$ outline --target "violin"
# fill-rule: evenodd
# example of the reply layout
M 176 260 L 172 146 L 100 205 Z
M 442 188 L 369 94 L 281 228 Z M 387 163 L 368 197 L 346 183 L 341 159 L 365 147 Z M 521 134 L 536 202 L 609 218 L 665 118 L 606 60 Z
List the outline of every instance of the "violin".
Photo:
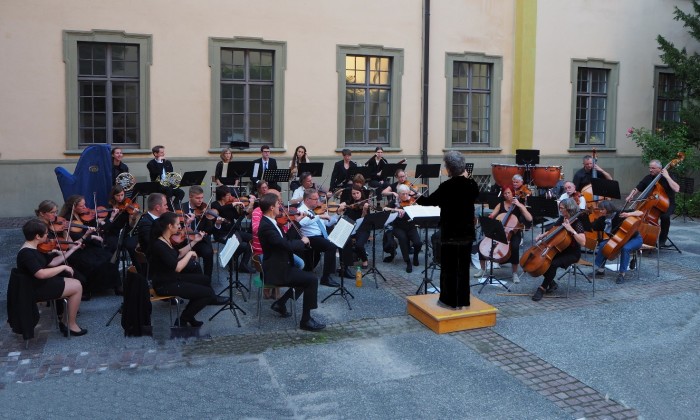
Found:
M 368 197 L 370 198 L 363 199 L 358 201 L 354 203 L 348 203 L 346 208 L 356 210 L 362 209 L 365 203 L 372 199 L 372 197 Z
M 231 222 L 227 219 L 222 217 L 220 217 L 218 210 L 214 209 L 207 209 L 205 210 L 195 209 L 195 217 L 199 217 L 203 216 L 210 220 L 215 220 L 220 219 L 222 220 L 230 223 Z
M 336 203 L 323 203 L 321 204 L 320 204 L 315 208 L 313 210 L 316 215 L 320 215 L 328 212 L 335 213 L 339 207 L 340 205 Z
M 280 214 L 275 218 L 278 225 L 283 226 L 289 223 L 291 217 L 299 214 L 298 209 L 293 207 L 288 210 L 283 206 L 280 206 Z
M 190 229 L 184 229 L 180 228 L 178 232 L 170 236 L 170 242 L 174 247 L 178 247 L 186 241 L 193 241 L 199 233 Z
M 43 253 L 49 253 L 55 250 L 66 251 L 70 248 L 71 245 L 76 244 L 76 242 L 64 240 L 48 239 L 46 242 L 40 243 L 36 246 L 38 250 Z
M 122 211 L 126 211 L 130 215 L 137 214 L 141 212 L 140 207 L 138 203 L 132 202 L 131 198 L 126 198 L 120 203 L 116 203 L 116 208 Z
M 407 200 L 403 200 L 399 202 L 399 206 L 402 208 L 413 205 L 416 203 L 416 199 L 415 197 L 411 197 Z
M 516 198 L 522 202 L 525 203 L 527 196 L 532 195 L 532 191 L 526 186 L 528 185 L 522 185 L 515 193 L 515 198 Z
M 70 224 L 72 231 L 78 231 L 72 229 L 85 229 L 94 228 L 93 226 L 89 226 L 81 224 L 74 223 L 70 223 L 64 218 L 58 215 L 52 223 L 51 221 L 51 227 L 53 231 L 58 232 L 62 232 L 67 229 Z

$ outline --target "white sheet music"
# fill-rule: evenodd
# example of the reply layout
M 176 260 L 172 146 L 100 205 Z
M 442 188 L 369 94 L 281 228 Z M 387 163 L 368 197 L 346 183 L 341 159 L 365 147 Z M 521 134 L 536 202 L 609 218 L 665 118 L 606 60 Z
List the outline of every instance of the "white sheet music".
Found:
M 328 236 L 328 240 L 330 241 L 339 248 L 343 248 L 348 239 L 352 233 L 355 223 L 351 222 L 346 218 L 344 217 L 339 219 L 332 231 Z
M 251 178 L 262 178 L 258 176 L 258 173 L 260 169 L 260 163 L 255 162 L 254 165 L 252 174 Z
M 221 267 L 224 268 L 227 266 L 231 258 L 238 247 L 239 247 L 240 243 L 236 235 L 234 235 L 228 239 L 225 245 L 219 254 L 219 262 Z
M 430 206 L 412 205 L 403 208 L 408 216 L 412 219 L 422 217 L 440 217 L 440 208 L 436 206 Z

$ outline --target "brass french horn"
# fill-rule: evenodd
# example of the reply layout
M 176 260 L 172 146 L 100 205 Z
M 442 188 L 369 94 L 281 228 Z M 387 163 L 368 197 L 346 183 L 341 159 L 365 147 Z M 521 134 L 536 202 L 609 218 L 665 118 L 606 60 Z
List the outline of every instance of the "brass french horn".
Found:
M 124 191 L 127 192 L 133 189 L 134 185 L 136 184 L 136 180 L 134 176 L 127 172 L 125 172 L 120 174 L 116 177 L 115 184 L 121 186 Z
M 175 172 L 169 172 L 160 178 L 159 182 L 161 186 L 167 187 L 178 188 L 182 179 L 182 174 Z

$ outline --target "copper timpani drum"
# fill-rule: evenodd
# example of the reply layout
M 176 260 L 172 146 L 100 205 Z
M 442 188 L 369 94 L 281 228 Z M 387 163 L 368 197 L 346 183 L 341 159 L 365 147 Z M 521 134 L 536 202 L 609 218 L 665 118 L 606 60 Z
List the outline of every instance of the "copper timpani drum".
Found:
M 530 169 L 532 182 L 539 188 L 554 188 L 557 184 L 561 177 L 562 166 L 544 166 L 536 165 Z
M 518 165 L 500 164 L 492 163 L 492 175 L 494 180 L 499 186 L 503 187 L 512 183 L 512 177 L 517 174 L 524 176 L 525 172 L 525 167 Z

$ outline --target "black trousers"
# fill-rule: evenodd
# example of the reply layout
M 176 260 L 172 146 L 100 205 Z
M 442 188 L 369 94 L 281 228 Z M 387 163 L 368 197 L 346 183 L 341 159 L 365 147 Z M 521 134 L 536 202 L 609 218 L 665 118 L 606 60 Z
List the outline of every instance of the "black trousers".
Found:
M 180 315 L 185 320 L 194 318 L 194 316 L 213 300 L 216 296 L 210 285 L 210 279 L 202 274 L 178 273 L 175 278 L 175 281 L 155 286 L 156 292 L 161 295 L 170 295 L 177 296 L 188 299 L 188 303 Z
M 197 256 L 203 258 L 203 269 L 204 273 L 211 282 L 211 278 L 213 271 L 213 250 L 211 242 L 208 236 L 193 246 L 193 251 L 197 252 Z
M 566 268 L 580 259 L 580 249 L 578 248 L 568 248 L 554 257 L 548 270 L 544 274 L 544 279 L 541 285 L 544 289 L 548 288 L 554 283 L 554 279 L 558 268 Z
M 675 203 L 671 203 L 668 210 L 659 217 L 660 230 L 659 239 L 659 244 L 664 244 L 667 240 L 671 222 L 671 217 L 675 211 Z
M 407 228 L 398 225 L 394 225 L 393 234 L 398 241 L 404 261 L 408 262 L 410 260 L 409 249 L 409 245 L 412 244 L 414 248 L 414 255 L 418 255 L 421 249 L 422 243 L 416 227 L 413 225 L 408 225 L 411 226 Z
M 472 242 L 443 242 L 440 247 L 441 261 L 440 284 L 440 295 L 439 300 L 443 303 L 452 307 L 469 306 L 470 302 L 470 272 L 471 252 Z
M 336 256 L 335 256 L 337 248 L 332 242 L 322 236 L 313 236 L 309 238 L 311 247 L 314 252 L 322 252 L 324 255 L 324 262 L 322 280 L 327 279 L 332 273 L 336 271 Z M 304 267 L 309 271 L 313 270 L 313 264 L 308 264 Z
M 317 308 L 318 281 L 315 275 L 311 273 L 303 271 L 295 267 L 291 267 L 285 283 L 280 285 L 284 287 L 290 287 L 280 299 L 279 302 L 284 305 L 292 296 L 292 288 L 294 289 L 297 299 L 303 295 L 303 313 L 300 321 L 305 323 L 310 317 L 310 311 Z

